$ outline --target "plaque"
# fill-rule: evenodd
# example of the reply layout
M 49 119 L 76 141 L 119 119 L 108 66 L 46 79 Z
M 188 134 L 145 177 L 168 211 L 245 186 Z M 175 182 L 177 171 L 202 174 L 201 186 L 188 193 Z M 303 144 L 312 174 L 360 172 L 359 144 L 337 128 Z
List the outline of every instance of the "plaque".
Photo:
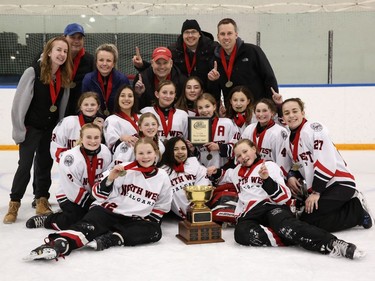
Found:
M 56 112 L 57 110 L 57 106 L 55 105 L 51 105 L 49 110 L 51 111 L 49 112 Z
M 187 218 L 183 221 L 179 221 L 179 233 L 175 236 L 186 244 L 198 244 L 209 243 L 224 242 L 221 235 L 221 227 L 218 223 L 212 222 L 212 211 L 204 204 L 210 200 L 213 194 L 213 186 L 187 186 L 185 190 L 187 198 L 193 205 L 187 209 Z
M 202 145 L 212 141 L 212 125 L 211 118 L 209 117 L 188 117 L 188 138 L 191 143 L 196 146 L 198 145 Z

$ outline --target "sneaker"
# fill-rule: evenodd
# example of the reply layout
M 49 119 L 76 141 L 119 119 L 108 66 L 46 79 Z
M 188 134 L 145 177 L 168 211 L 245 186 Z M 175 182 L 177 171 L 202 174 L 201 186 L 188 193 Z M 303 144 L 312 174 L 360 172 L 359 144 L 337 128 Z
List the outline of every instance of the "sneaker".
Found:
M 36 199 L 36 214 L 39 215 L 43 215 L 47 214 L 52 213 L 51 206 L 49 203 L 47 198 L 46 197 L 42 197 L 38 199 Z
M 27 228 L 39 228 L 44 227 L 44 223 L 48 215 L 36 215 L 27 220 L 26 225 Z
M 3 223 L 6 224 L 10 224 L 15 222 L 17 218 L 19 207 L 20 209 L 21 204 L 20 202 L 14 201 L 10 201 L 9 204 L 8 211 L 3 220 Z
M 56 240 L 52 240 L 52 241 L 47 238 L 44 244 L 31 251 L 29 255 L 25 257 L 24 258 L 25 261 L 38 260 L 51 260 L 53 259 L 58 260 L 58 257 L 64 257 L 64 254 L 68 251 L 69 247 L 68 241 L 64 238 L 57 238 Z
M 109 232 L 107 233 L 97 237 L 92 241 L 87 244 L 87 246 L 92 248 L 96 250 L 97 251 L 101 251 L 109 248 L 115 246 L 122 246 L 124 243 L 123 237 L 118 233 L 116 232 Z
M 329 244 L 327 248 L 328 248 L 329 254 L 332 257 L 344 257 L 350 259 L 357 259 L 361 258 L 365 256 L 365 252 L 362 251 L 357 248 L 356 245 L 347 242 L 343 240 L 337 239 L 332 239 Z
M 362 226 L 366 229 L 367 229 L 371 228 L 373 224 L 373 220 L 370 209 L 369 210 L 368 204 L 364 196 L 361 192 L 358 191 L 356 195 L 356 196 L 359 200 L 362 206 L 363 210 L 363 219 Z

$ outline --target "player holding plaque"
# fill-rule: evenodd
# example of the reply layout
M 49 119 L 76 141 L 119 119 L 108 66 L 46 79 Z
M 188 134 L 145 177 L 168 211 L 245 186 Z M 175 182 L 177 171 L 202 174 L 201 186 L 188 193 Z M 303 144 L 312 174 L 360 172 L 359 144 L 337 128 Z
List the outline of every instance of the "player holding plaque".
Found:
M 203 93 L 197 100 L 197 109 L 199 116 L 210 118 L 212 123 L 211 136 L 211 141 L 207 142 L 200 146 L 196 147 L 199 155 L 199 159 L 202 164 L 207 167 L 211 166 L 222 167 L 230 161 L 233 156 L 233 145 L 239 140 L 239 132 L 237 128 L 231 120 L 227 118 L 218 118 L 216 110 L 216 101 L 214 97 L 207 93 Z

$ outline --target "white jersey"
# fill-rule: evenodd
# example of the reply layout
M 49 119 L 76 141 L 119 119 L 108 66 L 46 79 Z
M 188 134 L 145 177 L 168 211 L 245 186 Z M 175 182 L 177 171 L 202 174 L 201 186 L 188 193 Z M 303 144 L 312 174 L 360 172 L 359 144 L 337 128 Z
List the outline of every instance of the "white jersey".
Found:
M 156 116 L 160 125 L 158 129 L 158 136 L 160 140 L 164 142 L 167 139 L 169 139 L 173 137 L 181 137 L 185 139 L 187 139 L 188 135 L 188 115 L 185 111 L 178 109 L 174 109 L 175 111 L 173 115 L 172 120 L 166 120 L 166 121 L 164 125 L 166 127 L 172 122 L 171 128 L 169 132 L 165 133 L 163 126 L 162 118 L 155 109 L 155 107 L 146 107 L 141 110 L 141 113 L 151 112 L 152 113 Z
M 86 160 L 85 153 L 81 151 L 81 146 L 77 146 L 65 152 L 62 156 L 58 166 L 59 170 L 59 176 L 60 183 L 56 195 L 58 202 L 61 203 L 68 200 L 81 206 L 85 205 L 91 194 L 91 190 L 94 184 L 100 181 L 103 172 L 106 171 L 112 160 L 112 156 L 108 148 L 103 144 L 101 144 L 100 152 L 90 160 Z
M 173 199 L 171 209 L 175 214 L 183 218 L 187 217 L 186 216 L 187 209 L 191 203 L 187 199 L 186 194 L 184 188 L 188 186 L 199 185 L 211 185 L 211 183 L 207 176 L 207 169 L 199 163 L 196 157 L 188 157 L 184 163 L 184 172 L 177 172 L 169 167 L 165 165 L 161 168 L 165 170 L 169 176 L 171 189 L 173 190 Z
M 257 147 L 259 151 L 261 158 L 267 160 L 271 160 L 280 166 L 283 172 L 284 176 L 287 176 L 288 172 L 290 169 L 292 163 L 289 156 L 287 152 L 289 148 L 289 132 L 283 127 L 276 123 L 266 128 L 260 133 L 258 133 L 257 128 L 258 123 L 253 123 L 248 126 L 242 134 L 242 139 L 248 139 L 252 141 Z
M 199 152 L 199 160 L 203 165 L 207 167 L 214 166 L 219 168 L 226 164 L 229 160 L 233 158 L 233 148 L 234 144 L 238 142 L 239 136 L 239 132 L 237 128 L 229 118 L 218 118 L 216 129 L 214 129 L 215 125 L 214 126 L 215 120 L 212 125 L 214 133 L 212 141 L 221 144 L 225 144 L 225 152 L 224 150 L 221 156 L 219 151 L 209 151 L 203 146 L 198 146 L 197 148 Z
M 61 153 L 65 151 L 74 147 L 78 141 L 80 137 L 80 132 L 81 128 L 85 123 L 82 114 L 77 116 L 69 116 L 64 118 L 57 124 L 52 133 L 50 148 L 50 152 L 51 156 L 55 161 L 59 162 L 61 155 Z
M 276 184 L 273 183 L 268 185 L 264 185 L 264 180 L 259 177 L 259 170 L 263 162 L 261 159 L 250 167 L 246 168 L 239 165 L 234 168 L 223 171 L 223 174 L 219 180 L 219 184 L 226 183 L 233 183 L 238 193 L 239 199 L 235 211 L 235 217 L 243 217 L 256 206 L 261 203 L 267 202 L 271 204 L 283 205 L 290 199 L 291 195 L 290 189 L 285 184 L 282 171 L 277 164 L 271 161 L 266 161 L 265 164 L 269 172 L 269 176 Z
M 113 155 L 113 165 L 114 165 L 127 162 L 131 162 L 135 160 L 134 147 L 130 145 L 123 142 L 116 148 L 116 149 Z M 165 147 L 162 141 L 159 138 L 158 142 L 158 146 L 160 154 L 161 158 L 165 150 Z M 158 163 L 160 159 L 157 159 Z
M 349 187 L 354 188 L 356 187 L 354 177 L 349 170 L 345 162 L 330 139 L 329 137 L 327 128 L 318 122 L 311 122 L 307 121 L 301 128 L 298 140 L 297 150 L 293 154 L 294 148 L 294 144 L 297 144 L 295 138 L 294 143 L 290 143 L 290 150 L 288 151 L 291 158 L 299 168 L 298 170 L 306 181 L 307 187 L 308 189 L 312 188 L 314 191 L 323 192 L 328 187 L 336 183 Z M 298 132 L 297 130 L 296 136 L 298 136 Z
M 115 114 L 109 116 L 105 119 L 103 132 L 106 144 L 109 149 L 114 153 L 118 145 L 121 143 L 120 138 L 121 136 L 126 135 L 136 136 L 138 133 L 138 127 L 134 127 L 129 121 Z
M 170 211 L 172 199 L 172 191 L 170 187 L 170 181 L 166 172 L 162 169 L 158 169 L 155 175 L 147 177 L 142 172 L 134 170 L 127 170 L 126 176 L 118 177 L 111 186 L 106 186 L 106 180 L 104 179 L 101 183 L 94 186 L 93 191 L 93 196 L 97 199 L 93 203 L 93 205 L 99 205 L 115 213 L 130 217 L 135 216 L 144 218 L 150 215 L 158 220 L 160 220 L 164 214 Z

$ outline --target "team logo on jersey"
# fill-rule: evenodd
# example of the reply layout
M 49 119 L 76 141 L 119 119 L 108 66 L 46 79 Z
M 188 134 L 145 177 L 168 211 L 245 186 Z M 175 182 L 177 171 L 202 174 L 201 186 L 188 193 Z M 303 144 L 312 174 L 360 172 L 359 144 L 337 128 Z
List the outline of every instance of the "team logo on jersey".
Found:
M 68 166 L 68 167 L 72 165 L 74 161 L 74 159 L 73 155 L 67 155 L 64 160 L 64 165 Z
M 288 133 L 284 130 L 282 130 L 281 133 L 283 140 L 286 140 L 288 136 Z
M 128 146 L 125 144 L 121 146 L 120 149 L 121 152 L 124 153 L 128 151 Z
M 316 123 L 312 123 L 310 126 L 315 132 L 319 132 L 323 130 L 323 126 L 319 123 L 315 122 Z

